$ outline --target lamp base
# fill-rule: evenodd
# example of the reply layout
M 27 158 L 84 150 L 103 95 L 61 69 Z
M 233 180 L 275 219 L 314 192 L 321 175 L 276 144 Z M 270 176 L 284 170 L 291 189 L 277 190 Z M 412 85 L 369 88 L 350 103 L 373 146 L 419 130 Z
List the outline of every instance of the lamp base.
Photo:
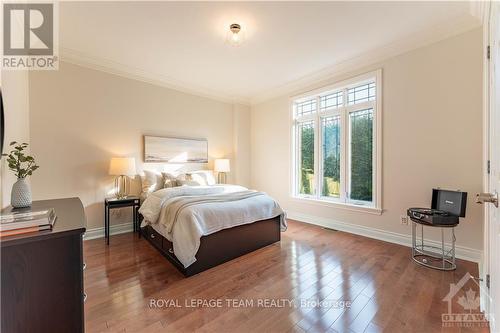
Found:
M 129 181 L 128 177 L 124 175 L 121 175 L 115 178 L 115 194 L 116 198 L 121 199 L 123 199 L 127 197 L 129 193 Z
M 221 184 L 226 184 L 227 173 L 225 172 L 219 172 L 218 175 L 218 183 Z

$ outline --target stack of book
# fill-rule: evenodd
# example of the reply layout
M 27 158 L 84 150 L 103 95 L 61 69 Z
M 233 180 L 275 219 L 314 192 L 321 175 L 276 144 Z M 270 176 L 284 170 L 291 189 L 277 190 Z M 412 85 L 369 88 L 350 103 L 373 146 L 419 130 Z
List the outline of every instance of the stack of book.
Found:
M 56 219 L 56 215 L 54 209 L 47 209 L 49 210 L 33 211 L 28 211 L 10 212 L 7 214 L 0 215 L 0 237 L 10 236 L 32 232 L 37 232 L 47 230 L 51 230 Z

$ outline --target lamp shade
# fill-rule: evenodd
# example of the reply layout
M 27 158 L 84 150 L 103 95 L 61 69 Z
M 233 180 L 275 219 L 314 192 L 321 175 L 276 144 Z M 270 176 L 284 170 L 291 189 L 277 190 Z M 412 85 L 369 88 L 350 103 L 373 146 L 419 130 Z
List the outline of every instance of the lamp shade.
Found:
M 230 163 L 229 159 L 216 159 L 214 163 L 214 171 L 219 172 L 230 172 Z
M 133 158 L 129 158 L 115 157 L 110 160 L 109 174 L 112 175 L 121 176 L 119 175 L 133 176 L 136 174 L 135 159 Z

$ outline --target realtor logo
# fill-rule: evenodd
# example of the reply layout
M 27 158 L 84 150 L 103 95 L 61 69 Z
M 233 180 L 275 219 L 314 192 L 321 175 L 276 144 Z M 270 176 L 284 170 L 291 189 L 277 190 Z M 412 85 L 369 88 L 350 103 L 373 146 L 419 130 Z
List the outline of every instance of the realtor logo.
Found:
M 3 15 L 3 38 L 2 69 L 18 69 L 22 70 L 31 69 L 45 70 L 56 69 L 58 64 L 56 51 L 57 39 L 57 20 L 56 3 L 47 2 L 49 3 L 33 2 L 35 3 L 3 3 L 2 7 Z
M 474 327 L 489 327 L 488 316 L 480 311 L 480 297 L 483 297 L 487 301 L 491 301 L 490 297 L 480 286 L 478 282 L 474 279 L 470 273 L 466 273 L 456 284 L 450 284 L 450 291 L 442 300 L 443 302 L 447 302 L 447 312 L 442 314 L 442 323 L 443 327 L 465 327 L 469 328 Z

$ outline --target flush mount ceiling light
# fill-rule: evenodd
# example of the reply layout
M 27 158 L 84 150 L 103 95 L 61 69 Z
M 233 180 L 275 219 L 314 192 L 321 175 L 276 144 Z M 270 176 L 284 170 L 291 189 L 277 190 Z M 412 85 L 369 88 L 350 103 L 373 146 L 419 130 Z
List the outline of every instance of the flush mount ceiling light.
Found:
M 234 23 L 230 25 L 229 30 L 227 34 L 226 40 L 230 45 L 234 46 L 238 46 L 242 44 L 244 40 L 244 33 L 245 32 L 241 31 L 241 28 L 240 24 Z

